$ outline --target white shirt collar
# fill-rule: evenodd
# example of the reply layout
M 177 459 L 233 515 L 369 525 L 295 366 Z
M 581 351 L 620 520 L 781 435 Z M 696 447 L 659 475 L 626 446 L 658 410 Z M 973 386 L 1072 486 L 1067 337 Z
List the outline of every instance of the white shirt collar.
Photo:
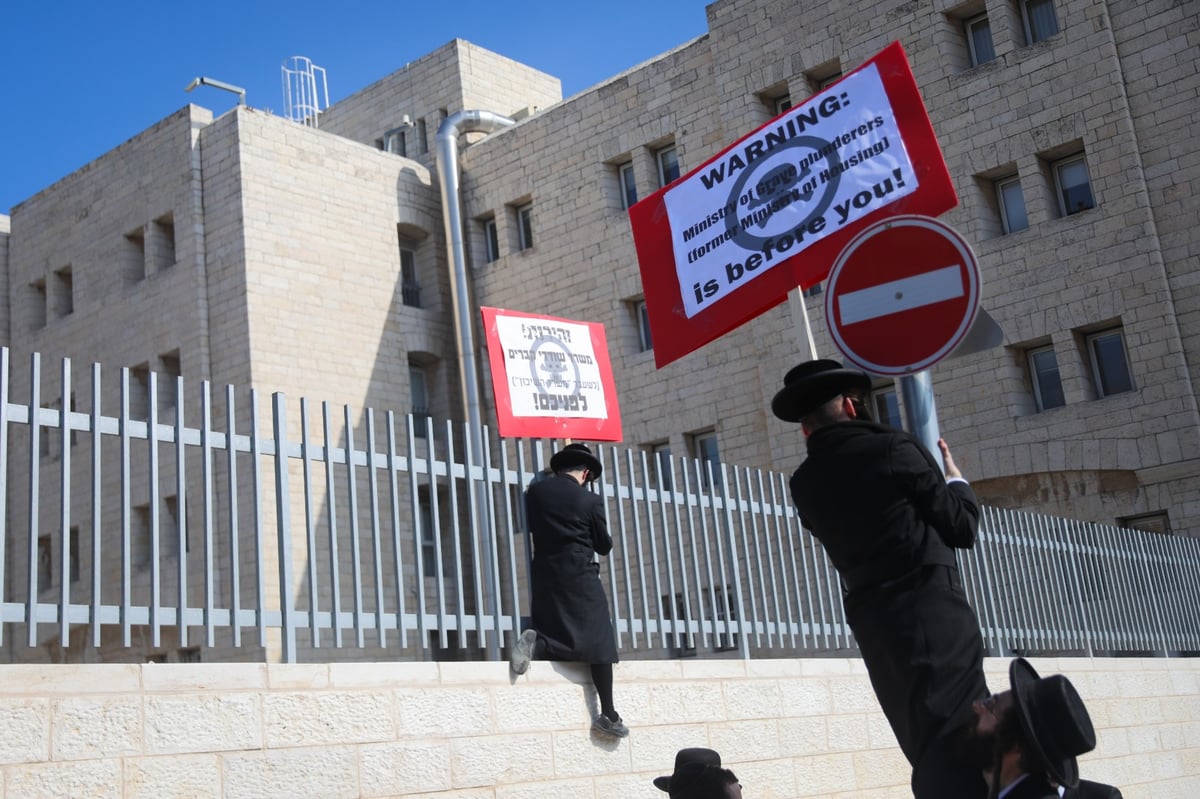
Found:
M 1027 774 L 1023 774 L 999 792 L 997 799 L 1003 799 L 1018 785 L 1029 775 Z

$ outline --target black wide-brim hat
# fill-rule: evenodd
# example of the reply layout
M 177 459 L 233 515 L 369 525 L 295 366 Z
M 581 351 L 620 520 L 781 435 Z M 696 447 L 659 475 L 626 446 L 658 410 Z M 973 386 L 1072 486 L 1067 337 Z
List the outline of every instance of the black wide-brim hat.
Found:
M 681 771 L 690 767 L 721 766 L 721 757 L 715 750 L 704 748 L 685 748 L 678 751 L 675 758 L 674 771 L 672 775 L 661 776 L 654 778 L 653 783 L 655 787 L 664 792 L 670 792 L 672 785 L 672 781 Z
M 817 359 L 800 364 L 787 372 L 784 379 L 784 388 L 774 395 L 771 405 L 775 417 L 788 422 L 798 422 L 825 403 L 841 394 L 856 391 L 865 395 L 870 391 L 871 379 L 865 372 L 845 368 L 837 361 L 829 359 Z
M 1081 698 L 1071 682 L 1061 674 L 1041 679 L 1035 669 L 1023 658 L 1016 658 L 1010 666 L 1009 674 L 1014 704 L 1028 748 L 1028 753 L 1057 783 L 1073 788 L 1079 783 L 1079 772 L 1076 757 L 1095 748 L 1096 742 L 1094 727 Z
M 603 468 L 601 461 L 595 457 L 586 445 L 579 443 L 571 443 L 550 458 L 550 468 L 556 472 L 562 471 L 581 466 L 585 466 L 589 471 L 589 482 L 599 477 Z

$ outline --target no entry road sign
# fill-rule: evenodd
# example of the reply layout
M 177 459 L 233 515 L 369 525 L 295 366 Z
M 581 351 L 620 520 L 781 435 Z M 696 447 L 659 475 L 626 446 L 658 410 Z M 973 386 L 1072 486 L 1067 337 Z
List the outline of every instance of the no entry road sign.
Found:
M 925 370 L 953 352 L 971 328 L 979 309 L 981 281 L 977 262 L 967 242 L 954 229 L 928 216 L 907 215 L 890 218 L 864 229 L 841 252 L 830 273 L 825 304 L 827 322 L 836 347 L 849 362 L 870 373 L 886 376 L 902 376 Z

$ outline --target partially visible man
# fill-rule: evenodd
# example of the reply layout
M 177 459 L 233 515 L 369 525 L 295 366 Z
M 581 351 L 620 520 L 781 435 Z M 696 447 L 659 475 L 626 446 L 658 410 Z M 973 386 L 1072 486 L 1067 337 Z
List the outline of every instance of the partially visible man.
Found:
M 1065 786 L 1068 792 L 1079 784 L 1078 756 L 1095 748 L 1095 733 L 1090 717 L 1077 691 L 1064 675 L 1042 678 L 1026 660 L 1019 658 L 1011 663 L 1009 671 L 1011 689 L 974 703 L 975 720 L 966 730 L 961 742 L 960 752 L 964 760 L 981 769 L 989 786 L 989 799 L 1059 799 L 1058 785 Z
M 973 799 L 986 794 L 978 770 L 967 768 L 950 752 L 950 736 L 970 720 L 972 701 L 989 695 L 982 667 L 984 650 L 978 622 L 963 590 L 954 549 L 974 546 L 979 513 L 975 495 L 961 474 L 944 441 L 939 441 L 946 477 L 923 445 L 913 435 L 871 422 L 865 401 L 872 383 L 867 373 L 843 368 L 837 361 L 822 359 L 803 363 L 789 371 L 772 402 L 773 413 L 784 421 L 801 423 L 808 455 L 790 480 L 791 493 L 803 523 L 819 540 L 840 574 L 846 617 L 861 652 L 876 695 L 901 748 L 913 768 L 913 788 L 916 799 Z
M 673 786 L 678 787 L 676 779 L 683 772 L 695 767 L 712 766 L 721 767 L 721 757 L 719 753 L 712 749 L 700 747 L 691 747 L 678 750 L 675 757 L 673 773 L 654 778 L 653 785 L 661 791 L 671 793 Z M 680 783 L 685 778 L 680 776 Z
M 607 555 L 614 545 L 608 532 L 603 500 L 584 486 L 602 474 L 602 465 L 585 444 L 571 443 L 550 458 L 552 476 L 533 482 L 526 494 L 527 517 L 534 544 L 532 571 L 532 628 L 523 631 L 514 645 L 509 664 L 515 674 L 524 674 L 533 658 L 589 663 L 601 710 L 591 725 L 595 732 L 622 739 L 630 733 L 613 704 L 613 664 L 619 660 L 607 601 L 594 555 Z
M 669 794 L 670 799 L 743 799 L 741 786 L 736 775 L 730 770 L 714 764 L 689 763 L 680 768 L 672 781 L 672 785 Z

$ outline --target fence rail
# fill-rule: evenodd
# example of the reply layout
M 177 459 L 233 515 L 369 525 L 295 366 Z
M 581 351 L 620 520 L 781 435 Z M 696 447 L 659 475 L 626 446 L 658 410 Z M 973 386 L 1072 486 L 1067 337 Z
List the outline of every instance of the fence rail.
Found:
M 40 355 L 32 355 L 29 371 L 14 374 L 7 348 L 0 352 L 0 639 L 10 659 L 82 657 L 81 649 L 104 650 L 107 658 L 161 657 L 164 650 L 215 659 L 336 659 L 348 657 L 497 657 L 528 608 L 529 539 L 523 520 L 523 491 L 556 447 L 553 441 L 493 439 L 482 430 L 483 451 L 474 453 L 465 425 L 395 414 L 271 396 L 265 421 L 259 392 L 196 385 L 193 408 L 184 380 L 126 368 L 109 381 L 96 364 L 78 388 L 66 359 L 55 376 L 43 376 Z M 599 484 L 616 547 L 603 566 L 619 648 L 625 657 L 790 656 L 855 649 L 842 612 L 838 577 L 817 542 L 800 528 L 783 474 L 603 445 L 596 449 L 606 468 Z M 989 507 L 984 510 L 977 547 L 960 555 L 965 583 L 992 653 L 1196 653 L 1200 647 L 1200 541 Z

